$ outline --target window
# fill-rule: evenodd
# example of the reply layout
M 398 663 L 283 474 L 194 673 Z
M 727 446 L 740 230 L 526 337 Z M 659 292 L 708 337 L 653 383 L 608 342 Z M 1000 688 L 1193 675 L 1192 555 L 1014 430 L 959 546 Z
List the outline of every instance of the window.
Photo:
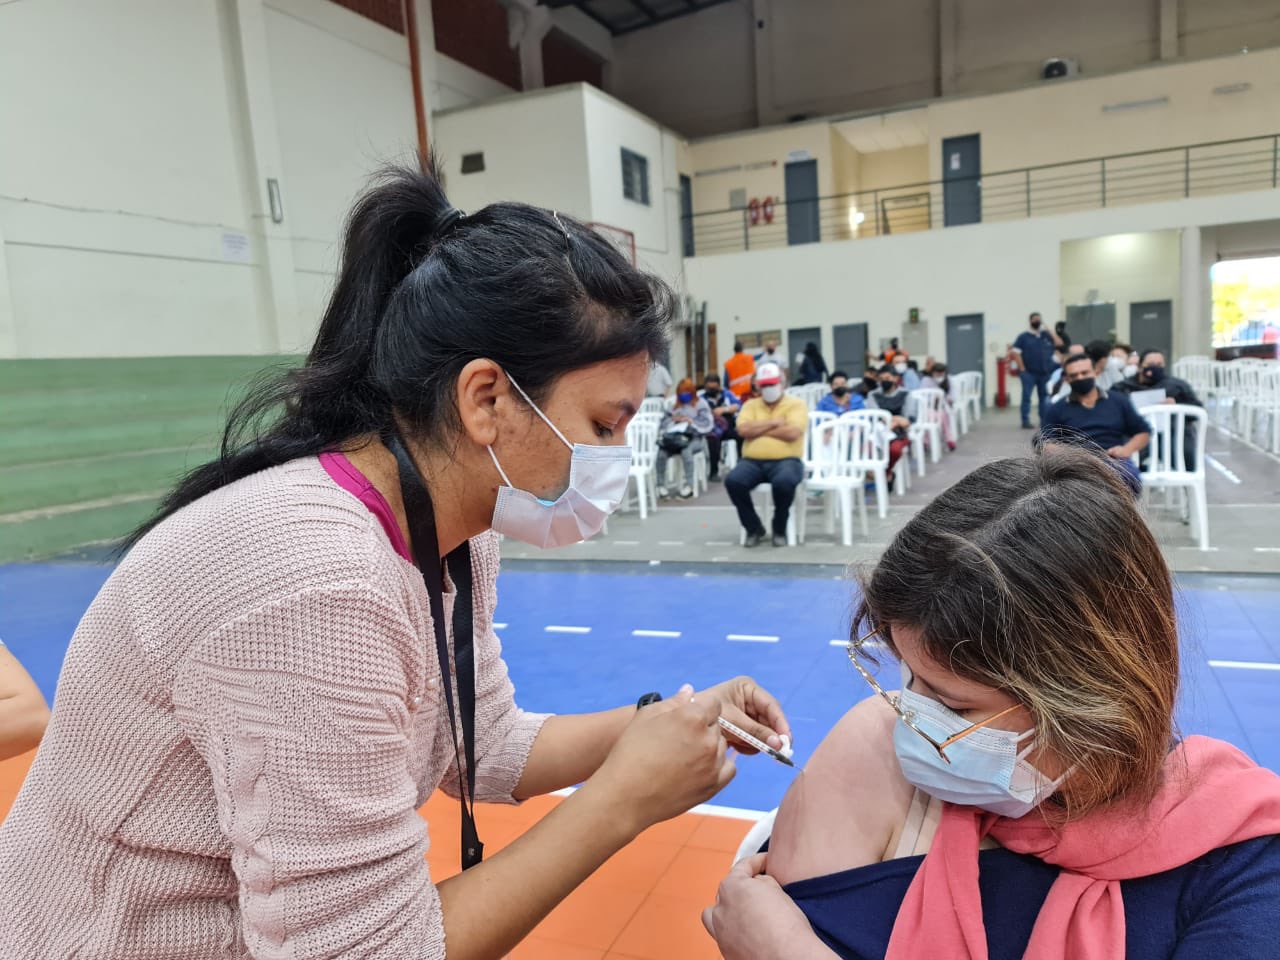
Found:
M 650 205 L 648 162 L 646 158 L 623 147 L 621 153 L 623 188 L 624 197 L 639 203 Z

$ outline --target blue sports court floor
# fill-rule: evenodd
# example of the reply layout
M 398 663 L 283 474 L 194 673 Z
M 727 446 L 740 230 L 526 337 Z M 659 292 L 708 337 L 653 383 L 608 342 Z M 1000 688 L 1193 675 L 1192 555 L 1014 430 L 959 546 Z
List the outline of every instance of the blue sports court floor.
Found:
M 842 648 L 855 594 L 837 567 L 785 568 L 688 566 L 615 564 L 509 563 L 499 582 L 498 628 L 522 706 L 556 712 L 590 711 L 628 703 L 647 690 L 673 691 L 684 681 L 701 687 L 743 672 L 753 676 L 781 698 L 796 733 L 797 760 L 801 763 L 845 710 L 869 691 L 851 669 Z M 1178 581 L 1185 678 L 1180 720 L 1184 732 L 1199 732 L 1230 740 L 1272 769 L 1280 769 L 1280 591 L 1271 577 L 1184 575 Z M 47 564 L 0 566 L 0 635 L 52 699 L 63 654 L 80 616 L 111 571 L 101 564 Z M 764 811 L 779 803 L 792 774 L 776 762 L 753 758 L 741 761 L 737 778 L 715 801 L 719 805 Z M 881 669 L 886 686 L 897 684 L 897 670 L 889 661 Z

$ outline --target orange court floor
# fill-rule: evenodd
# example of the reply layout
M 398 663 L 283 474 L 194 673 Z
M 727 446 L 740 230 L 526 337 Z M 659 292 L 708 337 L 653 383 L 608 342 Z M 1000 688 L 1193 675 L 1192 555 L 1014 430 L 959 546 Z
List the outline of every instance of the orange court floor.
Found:
M 509 956 L 518 960 L 715 960 L 719 951 L 700 923 L 702 909 L 714 902 L 717 888 L 751 823 L 746 820 L 698 814 L 687 814 L 651 828 L 607 862 L 543 921 Z M 431 822 L 431 844 L 428 857 L 433 879 L 437 882 L 458 872 L 460 862 L 459 803 L 438 792 L 419 812 Z M 488 854 L 496 853 L 551 810 L 561 799 L 553 796 L 534 799 L 518 807 L 483 805 L 477 807 L 478 829 Z M 34 752 L 0 763 L 0 821 L 7 814 L 33 758 Z

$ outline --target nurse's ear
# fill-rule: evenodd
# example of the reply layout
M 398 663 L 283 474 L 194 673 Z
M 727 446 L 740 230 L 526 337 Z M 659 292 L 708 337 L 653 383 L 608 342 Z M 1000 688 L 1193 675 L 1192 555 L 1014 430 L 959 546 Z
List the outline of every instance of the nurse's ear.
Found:
M 466 364 L 459 373 L 456 388 L 456 401 L 460 424 L 465 435 L 474 443 L 482 447 L 491 445 L 497 440 L 499 407 L 505 407 L 514 403 L 510 382 L 499 365 L 489 359 L 476 359 Z

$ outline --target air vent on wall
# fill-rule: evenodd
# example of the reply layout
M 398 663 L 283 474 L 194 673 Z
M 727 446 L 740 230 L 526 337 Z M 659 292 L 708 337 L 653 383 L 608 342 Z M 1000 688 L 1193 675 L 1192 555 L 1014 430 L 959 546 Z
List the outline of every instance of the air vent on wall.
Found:
M 1113 112 L 1164 106 L 1169 105 L 1169 96 L 1161 96 L 1152 98 L 1108 104 L 1102 107 L 1102 112 Z
M 1212 93 L 1215 95 L 1227 95 L 1245 92 L 1252 89 L 1252 84 L 1248 82 L 1238 83 L 1220 86 L 1213 88 Z
M 461 174 L 468 174 L 482 172 L 485 170 L 485 161 L 483 152 L 474 152 L 476 153 L 464 154 L 461 159 Z

